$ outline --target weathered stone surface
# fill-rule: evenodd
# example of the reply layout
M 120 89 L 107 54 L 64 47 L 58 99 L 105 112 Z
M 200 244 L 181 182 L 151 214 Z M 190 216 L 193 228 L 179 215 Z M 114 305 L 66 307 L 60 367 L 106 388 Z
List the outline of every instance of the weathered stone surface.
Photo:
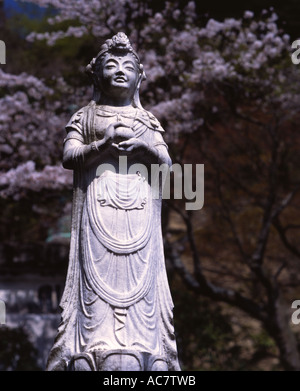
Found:
M 94 83 L 94 95 L 92 101 L 73 115 L 66 128 L 67 136 L 64 141 L 63 167 L 74 170 L 74 191 L 69 266 L 65 289 L 61 302 L 62 318 L 57 337 L 49 357 L 47 370 L 99 371 L 114 370 L 179 370 L 173 324 L 173 304 L 167 280 L 161 229 L 161 196 L 154 198 L 150 176 L 145 173 L 153 164 L 172 165 L 163 137 L 163 130 L 157 119 L 140 105 L 139 88 L 145 75 L 137 55 L 133 50 L 125 34 L 119 33 L 104 44 L 96 58 L 88 65 L 87 69 Z
M 21 313 L 15 314 L 8 313 L 6 319 L 6 326 L 12 329 L 22 327 L 25 331 L 28 336 L 29 340 L 37 351 L 37 364 L 40 369 L 45 369 L 49 353 L 56 335 L 56 330 L 59 324 L 60 318 L 59 314 L 45 314 Z

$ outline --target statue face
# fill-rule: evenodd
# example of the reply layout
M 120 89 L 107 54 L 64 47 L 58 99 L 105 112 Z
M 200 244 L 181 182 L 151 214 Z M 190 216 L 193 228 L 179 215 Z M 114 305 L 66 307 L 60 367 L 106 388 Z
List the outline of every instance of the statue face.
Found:
M 101 93 L 112 98 L 128 97 L 132 98 L 137 84 L 139 74 L 136 62 L 134 58 L 131 54 L 121 55 L 120 56 L 116 55 L 108 54 L 103 60 L 101 69 L 99 73 L 99 79 L 100 83 Z

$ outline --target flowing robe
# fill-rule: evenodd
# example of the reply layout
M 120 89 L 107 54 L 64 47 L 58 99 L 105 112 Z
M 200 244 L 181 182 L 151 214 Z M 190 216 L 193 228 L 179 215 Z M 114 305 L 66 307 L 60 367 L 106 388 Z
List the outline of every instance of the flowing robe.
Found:
M 62 317 L 57 336 L 49 357 L 47 370 L 66 370 L 72 358 L 79 354 L 100 351 L 134 351 L 148 354 L 153 360 L 160 359 L 166 364 L 168 370 L 179 370 L 173 324 L 173 304 L 169 289 L 165 266 L 161 228 L 161 197 L 153 199 L 150 177 L 144 177 L 140 171 L 135 171 L 134 166 L 138 162 L 128 155 L 127 170 L 121 169 L 117 158 L 108 150 L 98 151 L 98 158 L 89 163 L 84 153 L 84 147 L 94 141 L 103 138 L 105 130 L 109 124 L 122 121 L 133 129 L 135 136 L 147 142 L 151 147 L 156 148 L 161 158 L 159 162 L 170 161 L 166 147 L 161 134 L 163 130 L 154 116 L 145 110 L 131 107 L 126 109 L 98 105 L 92 103 L 74 114 L 66 128 L 68 133 L 65 142 L 65 150 L 71 157 L 74 173 L 74 187 L 70 252 L 68 273 L 64 293 L 61 301 Z

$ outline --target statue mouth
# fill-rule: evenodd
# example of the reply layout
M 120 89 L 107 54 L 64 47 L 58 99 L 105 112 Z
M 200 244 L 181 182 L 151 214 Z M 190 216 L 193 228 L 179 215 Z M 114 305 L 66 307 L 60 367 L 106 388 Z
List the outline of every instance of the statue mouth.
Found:
M 126 82 L 126 79 L 122 77 L 118 77 L 114 79 L 116 80 L 114 81 L 119 82 Z

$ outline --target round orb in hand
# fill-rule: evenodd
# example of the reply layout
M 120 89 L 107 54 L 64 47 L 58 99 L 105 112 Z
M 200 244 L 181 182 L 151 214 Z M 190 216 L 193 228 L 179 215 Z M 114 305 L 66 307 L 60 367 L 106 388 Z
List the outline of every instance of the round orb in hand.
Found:
M 120 126 L 115 129 L 114 140 L 115 143 L 119 143 L 121 142 L 129 139 L 135 137 L 135 135 L 134 131 L 130 128 Z

